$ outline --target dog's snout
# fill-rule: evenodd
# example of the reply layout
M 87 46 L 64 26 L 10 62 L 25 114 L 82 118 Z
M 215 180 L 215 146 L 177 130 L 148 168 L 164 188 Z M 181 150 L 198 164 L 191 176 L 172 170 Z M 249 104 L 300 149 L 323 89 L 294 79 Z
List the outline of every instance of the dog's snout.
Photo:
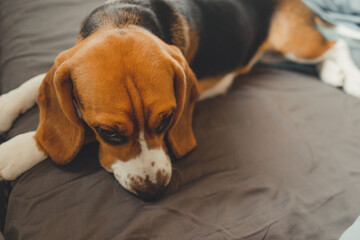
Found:
M 144 180 L 142 177 L 136 176 L 129 176 L 131 184 L 130 183 L 132 192 L 139 196 L 141 198 L 147 201 L 149 201 L 156 200 L 161 194 L 164 190 L 168 184 L 170 180 L 170 178 L 169 174 L 167 174 L 165 170 L 158 170 L 156 174 L 156 181 L 151 181 L 148 174 Z
M 137 157 L 126 162 L 118 160 L 112 165 L 111 169 L 119 182 L 124 188 L 145 200 L 152 200 L 161 194 L 165 187 L 169 184 L 172 174 L 172 169 L 170 159 L 162 148 L 148 150 L 147 144 L 143 143 L 141 154 Z M 143 138 L 141 133 L 140 139 Z

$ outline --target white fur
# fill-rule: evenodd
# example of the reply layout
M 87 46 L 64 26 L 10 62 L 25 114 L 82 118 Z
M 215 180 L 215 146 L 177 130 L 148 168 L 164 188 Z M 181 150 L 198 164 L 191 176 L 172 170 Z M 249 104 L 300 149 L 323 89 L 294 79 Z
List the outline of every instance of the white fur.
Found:
M 131 177 L 139 177 L 145 180 L 148 175 L 150 181 L 155 184 L 157 184 L 156 176 L 159 170 L 164 173 L 169 177 L 165 183 L 165 187 L 169 182 L 171 177 L 172 171 L 170 159 L 162 148 L 149 150 L 143 132 L 140 132 L 139 137 L 141 148 L 141 153 L 136 158 L 125 161 L 117 160 L 111 167 L 112 172 L 113 172 L 115 177 L 124 188 L 135 193 L 131 185 L 132 184 Z M 152 166 L 152 162 L 154 162 L 154 166 Z
M 228 74 L 222 79 L 213 87 L 205 91 L 200 95 L 199 100 L 200 101 L 220 95 L 225 94 L 229 88 L 232 84 L 236 75 L 236 73 L 234 72 Z
M 326 53 L 323 55 L 317 58 L 311 59 L 302 59 L 297 57 L 292 53 L 288 53 L 284 55 L 285 58 L 291 61 L 296 62 L 302 64 L 315 64 L 319 63 L 323 61 L 327 58 Z
M 334 54 L 334 49 L 332 48 L 320 57 L 312 59 L 303 59 L 296 57 L 293 53 L 289 53 L 285 55 L 285 58 L 291 61 L 296 62 L 302 64 L 316 64 L 319 72 L 320 78 L 322 81 L 328 84 L 336 87 L 340 87 L 343 86 L 344 78 L 343 72 L 338 64 L 337 65 L 336 59 L 333 58 Z
M 352 59 L 349 48 L 347 44 L 344 40 L 340 40 L 336 42 L 336 43 L 325 55 L 326 57 L 324 61 L 317 66 L 319 71 L 321 80 L 326 83 L 337 87 L 342 86 L 345 92 L 355 97 L 360 98 L 360 71 L 357 67 Z
M 348 26 L 341 25 L 337 25 L 339 26 L 335 26 L 334 30 L 341 34 L 350 38 L 354 38 L 355 39 L 360 40 L 360 32 L 357 31 L 353 29 L 346 27 Z
M 344 40 L 338 40 L 334 46 L 330 49 L 323 55 L 318 58 L 314 59 L 301 59 L 297 58 L 294 54 L 290 53 L 285 55 L 286 58 L 292 61 L 305 64 L 317 64 L 317 68 L 319 72 L 320 78 L 323 82 L 336 87 L 343 87 L 345 92 L 355 97 L 360 98 L 360 71 L 357 67 L 352 59 L 349 48 L 347 44 Z
M 8 131 L 11 127 L 14 121 L 20 114 L 25 112 L 29 109 L 35 104 L 41 84 L 46 74 L 41 74 L 32 78 L 23 84 L 19 87 L 7 93 L 0 96 L 0 133 Z
M 360 217 L 358 217 L 354 223 L 342 234 L 339 240 L 359 240 L 360 238 Z
M 36 144 L 36 140 L 34 139 L 35 131 L 19 135 L 4 143 L 0 145 L 0 179 L 10 180 L 14 180 L 20 175 L 34 166 L 40 162 L 46 159 L 48 157 L 41 151 L 40 151 Z
M 347 43 L 343 40 L 339 40 L 332 49 L 332 58 L 330 59 L 335 59 L 336 62 L 342 71 L 344 77 L 344 81 L 343 86 L 345 92 L 355 97 L 360 98 L 360 71 L 355 64 L 351 56 L 349 47 L 348 47 Z

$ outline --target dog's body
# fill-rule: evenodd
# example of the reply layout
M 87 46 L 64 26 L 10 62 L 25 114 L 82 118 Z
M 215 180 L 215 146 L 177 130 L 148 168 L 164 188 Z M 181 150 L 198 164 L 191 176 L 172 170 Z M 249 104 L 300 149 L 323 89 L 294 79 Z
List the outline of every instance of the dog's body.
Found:
M 34 165 L 50 156 L 55 163 L 66 164 L 74 158 L 83 144 L 96 140 L 100 142 L 100 161 L 103 167 L 114 174 L 120 183 L 128 190 L 143 197 L 155 196 L 169 183 L 171 176 L 171 164 L 167 153 L 171 150 L 177 158 L 184 156 L 197 145 L 191 129 L 192 113 L 196 99 L 211 97 L 225 92 L 237 75 L 248 72 L 265 51 L 277 51 L 287 58 L 296 62 L 317 64 L 321 79 L 332 86 L 343 86 L 347 93 L 360 98 L 360 73 L 351 59 L 345 42 L 329 42 L 316 30 L 312 14 L 299 0 L 183 0 L 179 1 L 163 0 L 114 0 L 106 3 L 92 12 L 83 22 L 76 46 L 60 54 L 46 76 L 40 75 L 0 98 L 0 132 L 8 130 L 18 114 L 32 106 L 39 91 L 40 123 L 37 131 L 18 136 L 0 146 L 0 174 L 5 179 L 12 180 Z M 24 156 L 31 155 L 27 158 L 14 154 L 19 145 L 23 146 Z M 60 134 L 59 129 L 67 130 Z
M 216 76 L 233 71 L 238 68 L 247 65 L 257 50 L 267 37 L 271 20 L 279 4 L 277 0 L 229 0 L 215 1 L 201 0 L 191 1 L 187 0 L 181 1 L 159 1 L 155 0 L 147 1 L 111 1 L 96 10 L 85 20 L 79 35 L 85 38 L 101 27 L 98 20 L 104 13 L 115 12 L 111 20 L 121 26 L 130 22 L 134 22 L 138 25 L 148 30 L 168 44 L 177 46 L 182 52 L 198 79 Z M 128 2 L 137 4 L 133 5 L 125 4 Z

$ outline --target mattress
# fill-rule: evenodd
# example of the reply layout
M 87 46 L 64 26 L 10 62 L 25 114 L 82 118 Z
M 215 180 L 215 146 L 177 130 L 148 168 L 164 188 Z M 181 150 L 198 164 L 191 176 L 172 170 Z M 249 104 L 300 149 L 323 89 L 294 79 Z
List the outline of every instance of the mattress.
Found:
M 12 190 L 9 197 L 4 231 L 5 239 L 172 239 L 176 240 L 195 239 L 217 240 L 224 239 L 268 240 L 273 239 L 301 239 L 330 240 L 337 239 L 354 221 L 360 213 L 360 100 L 346 95 L 341 90 L 323 84 L 313 75 L 262 66 L 255 68 L 252 73 L 238 78 L 227 94 L 197 103 L 195 108 L 193 126 L 199 146 L 190 154 L 182 159 L 173 160 L 174 175 L 162 198 L 154 202 L 145 202 L 125 191 L 111 175 L 101 168 L 97 158 L 98 147 L 96 143 L 85 146 L 73 162 L 65 166 L 57 166 L 48 159 L 29 170 L 11 183 Z M 1 93 L 15 88 L 31 77 L 49 70 L 57 54 L 73 45 L 82 19 L 103 1 L 97 0 L 0 0 Z M 36 129 L 38 121 L 38 108 L 34 107 L 18 119 L 11 130 L 2 139 L 7 140 L 21 133 Z

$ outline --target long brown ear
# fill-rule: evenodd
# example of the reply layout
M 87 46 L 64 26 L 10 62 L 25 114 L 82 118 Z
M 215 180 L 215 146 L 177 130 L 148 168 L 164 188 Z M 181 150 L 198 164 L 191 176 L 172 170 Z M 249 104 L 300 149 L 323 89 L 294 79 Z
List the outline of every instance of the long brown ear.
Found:
M 85 129 L 82 122 L 78 116 L 73 101 L 72 90 L 73 88 L 70 76 L 70 67 L 68 62 L 59 60 L 59 56 L 54 65 L 47 74 L 41 86 L 37 100 L 40 110 L 40 122 L 36 133 L 35 138 L 39 144 L 52 159 L 56 164 L 65 164 L 71 161 L 79 151 L 83 144 Z
M 169 130 L 167 134 L 167 138 L 174 154 L 178 159 L 184 156 L 196 147 L 196 140 L 192 128 L 192 117 L 195 103 L 199 96 L 199 90 L 197 80 L 195 75 L 189 66 L 179 49 L 173 49 L 176 47 L 173 47 L 171 54 L 176 62 L 177 62 L 174 67 L 175 73 L 175 81 L 174 85 L 177 104 L 176 116 L 177 118 L 173 125 Z

